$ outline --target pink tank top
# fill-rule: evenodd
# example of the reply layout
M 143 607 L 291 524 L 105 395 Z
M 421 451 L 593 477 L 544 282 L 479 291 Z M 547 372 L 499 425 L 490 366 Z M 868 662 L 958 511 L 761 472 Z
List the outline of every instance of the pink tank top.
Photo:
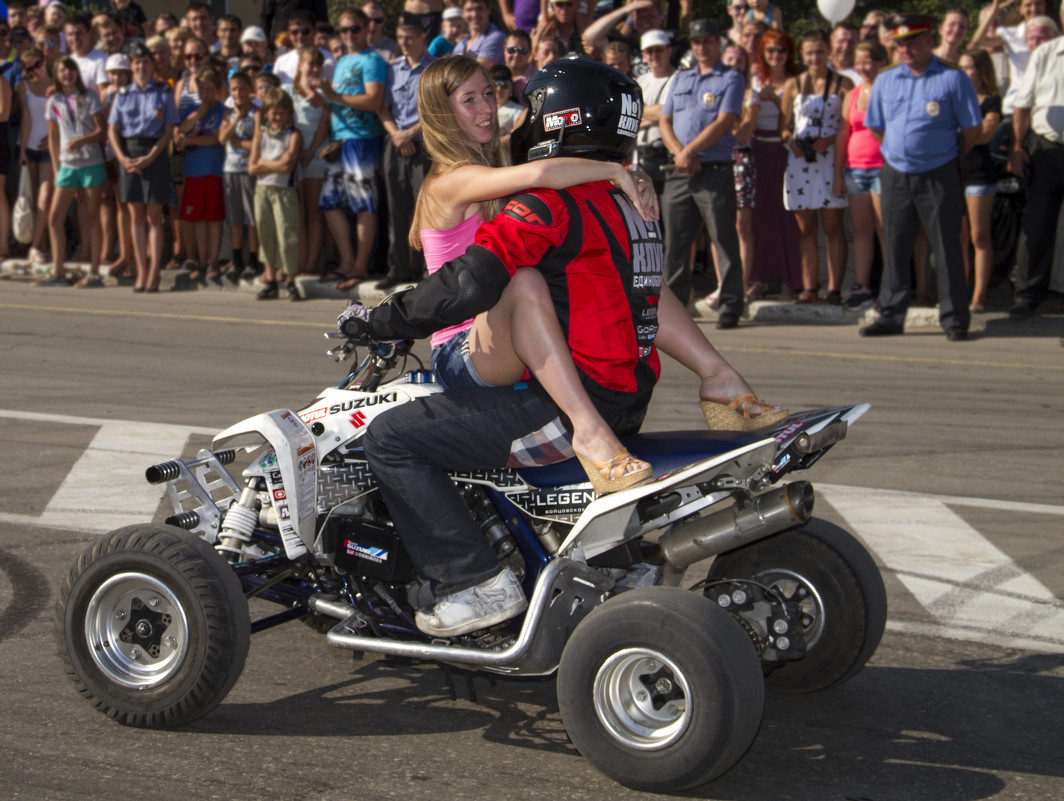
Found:
M 434 273 L 447 262 L 465 253 L 466 249 L 474 242 L 476 231 L 482 221 L 479 212 L 452 228 L 444 230 L 421 229 L 420 233 L 428 274 Z M 430 341 L 433 347 L 443 344 L 459 333 L 472 327 L 473 318 L 460 324 L 442 329 L 433 334 Z
M 861 87 L 859 86 L 850 93 L 849 120 L 849 137 L 847 151 L 847 166 L 856 169 L 873 169 L 883 167 L 884 162 L 880 149 L 880 143 L 865 126 L 863 122 L 867 111 L 858 110 L 857 101 Z

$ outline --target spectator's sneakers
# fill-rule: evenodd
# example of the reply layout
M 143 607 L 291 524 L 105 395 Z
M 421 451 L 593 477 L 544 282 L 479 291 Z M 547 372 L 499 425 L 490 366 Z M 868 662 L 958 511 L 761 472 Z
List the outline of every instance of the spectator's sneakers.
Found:
M 434 607 L 427 611 L 417 611 L 415 619 L 418 628 L 426 634 L 442 637 L 452 637 L 492 626 L 516 616 L 527 608 L 527 602 L 520 584 L 511 570 L 507 568 L 494 577 L 473 587 L 439 597 Z
M 869 289 L 859 284 L 855 284 L 852 289 L 848 299 L 845 303 L 847 309 L 855 311 L 860 311 L 871 307 L 874 303 L 874 297 Z

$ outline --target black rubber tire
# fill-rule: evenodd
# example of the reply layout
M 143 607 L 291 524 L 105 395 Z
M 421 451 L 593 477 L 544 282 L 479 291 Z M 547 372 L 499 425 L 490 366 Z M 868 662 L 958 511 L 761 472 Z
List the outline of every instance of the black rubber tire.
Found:
M 841 684 L 859 672 L 878 647 L 887 619 L 887 597 L 881 575 L 872 557 L 860 542 L 843 529 L 826 521 L 815 518 L 803 527 L 789 530 L 718 557 L 710 568 L 708 579 L 737 578 L 754 579 L 771 586 L 775 571 L 787 571 L 800 576 L 815 588 L 815 595 L 821 599 L 822 632 L 802 660 L 766 665 L 771 671 L 766 677 L 766 685 L 770 690 L 788 693 L 802 693 L 824 690 Z
M 629 787 L 652 792 L 673 792 L 699 786 L 723 774 L 741 758 L 757 736 L 763 711 L 764 687 L 760 664 L 744 630 L 728 614 L 699 594 L 675 588 L 655 587 L 626 592 L 592 611 L 577 627 L 564 648 L 558 671 L 557 694 L 561 716 L 573 745 L 592 764 L 609 777 Z M 675 669 L 667 673 L 676 687 L 682 686 L 677 674 L 688 683 L 681 714 L 687 724 L 661 742 L 635 744 L 612 717 L 639 705 L 629 689 L 654 691 L 658 682 L 629 674 L 627 683 L 621 680 L 616 704 L 595 702 L 624 659 L 637 659 L 645 650 L 665 656 Z M 632 668 L 636 672 L 650 663 L 643 661 Z
M 107 534 L 80 555 L 61 586 L 56 606 L 54 624 L 60 658 L 79 692 L 103 713 L 125 726 L 163 728 L 183 725 L 208 713 L 220 703 L 238 679 L 248 654 L 251 620 L 239 580 L 213 547 L 193 534 L 172 526 L 136 525 Z M 139 640 L 123 651 L 114 640 L 121 640 L 138 619 L 141 626 L 153 612 L 146 608 L 151 602 L 164 612 L 145 627 L 155 643 L 147 647 Z M 128 619 L 124 632 L 115 621 Z M 159 654 L 144 655 L 153 647 Z

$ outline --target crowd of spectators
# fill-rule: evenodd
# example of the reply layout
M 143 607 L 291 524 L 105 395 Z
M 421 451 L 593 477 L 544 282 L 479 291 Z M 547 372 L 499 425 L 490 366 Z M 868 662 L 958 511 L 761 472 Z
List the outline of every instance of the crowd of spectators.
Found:
M 503 136 L 522 124 L 524 85 L 538 69 L 570 52 L 584 53 L 633 76 L 642 86 L 644 107 L 632 166 L 647 172 L 662 200 L 667 282 L 684 301 L 693 299 L 692 273 L 701 261 L 716 265 L 718 289 L 707 298 L 727 325 L 750 300 L 775 295 L 798 302 L 870 307 L 885 246 L 882 129 L 865 126 L 878 75 L 910 64 L 909 28 L 899 36 L 899 19 L 873 10 L 862 19 L 792 36 L 780 8 L 765 0 L 729 0 L 725 20 L 691 19 L 690 2 L 667 7 L 643 0 L 608 7 L 583 0 L 406 0 L 394 25 L 376 0 L 336 11 L 319 2 L 264 2 L 259 25 L 213 14 L 208 3 L 191 2 L 180 17 L 168 12 L 149 20 L 136 2 L 115 0 L 110 10 L 92 14 L 44 0 L 40 6 L 9 2 L 7 23 L 0 21 L 0 163 L 0 259 L 21 245 L 12 239 L 12 202 L 27 180 L 36 212 L 26 258 L 47 286 L 101 286 L 101 271 L 132 279 L 136 291 L 156 291 L 161 270 L 182 268 L 203 284 L 256 278 L 260 298 L 299 297 L 295 276 L 317 276 L 346 292 L 376 273 L 384 288 L 421 278 L 425 259 L 407 243 L 410 220 L 430 162 L 424 154 L 416 99 L 419 75 L 434 58 L 465 54 L 489 67 Z M 1058 116 L 1030 112 L 1043 96 L 1023 82 L 1030 55 L 1061 33 L 1046 0 L 995 0 L 973 21 L 960 7 L 945 10 L 932 31 L 935 63 L 959 68 L 981 117 L 968 152 L 956 152 L 965 210 L 956 232 L 922 218 L 913 239 L 914 304 L 927 304 L 932 293 L 925 281 L 927 256 L 946 240 L 963 254 L 971 312 L 984 311 L 994 258 L 991 216 L 1000 167 L 990 155 L 991 138 L 1017 108 L 1053 160 L 1061 139 Z M 1040 230 L 1035 284 L 1025 296 L 1028 308 L 1047 295 L 1054 243 Z M 85 274 L 66 269 L 68 259 L 89 264 Z M 1046 197 L 1059 208 L 1058 190 L 1049 186 Z M 843 286 L 851 255 L 855 281 Z

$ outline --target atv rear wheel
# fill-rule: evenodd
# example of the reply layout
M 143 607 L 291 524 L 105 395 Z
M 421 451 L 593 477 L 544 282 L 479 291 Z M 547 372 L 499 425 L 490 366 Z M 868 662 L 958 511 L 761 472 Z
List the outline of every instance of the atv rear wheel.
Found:
M 698 594 L 674 588 L 655 587 L 627 592 L 595 609 L 579 624 L 566 645 L 558 669 L 557 692 L 561 716 L 573 744 L 584 757 L 606 775 L 631 788 L 669 793 L 697 786 L 724 774 L 747 750 L 759 730 L 765 695 L 759 662 L 742 628 L 725 612 Z
M 241 673 L 249 647 L 250 625 L 248 608 L 237 576 L 211 546 L 191 533 L 170 526 L 139 525 L 120 529 L 102 538 L 80 556 L 63 583 L 56 606 L 55 629 L 60 657 L 80 693 L 102 712 L 124 725 L 159 728 L 181 725 L 207 714 L 221 702 Z
M 766 685 L 772 690 L 794 693 L 818 691 L 839 685 L 858 673 L 875 651 L 884 631 L 887 614 L 887 598 L 882 578 L 874 561 L 862 544 L 842 528 L 814 517 L 806 526 L 789 530 L 722 555 L 713 562 L 706 580 L 747 579 L 771 587 L 784 598 L 800 600 L 806 655 L 796 662 L 766 662 Z

